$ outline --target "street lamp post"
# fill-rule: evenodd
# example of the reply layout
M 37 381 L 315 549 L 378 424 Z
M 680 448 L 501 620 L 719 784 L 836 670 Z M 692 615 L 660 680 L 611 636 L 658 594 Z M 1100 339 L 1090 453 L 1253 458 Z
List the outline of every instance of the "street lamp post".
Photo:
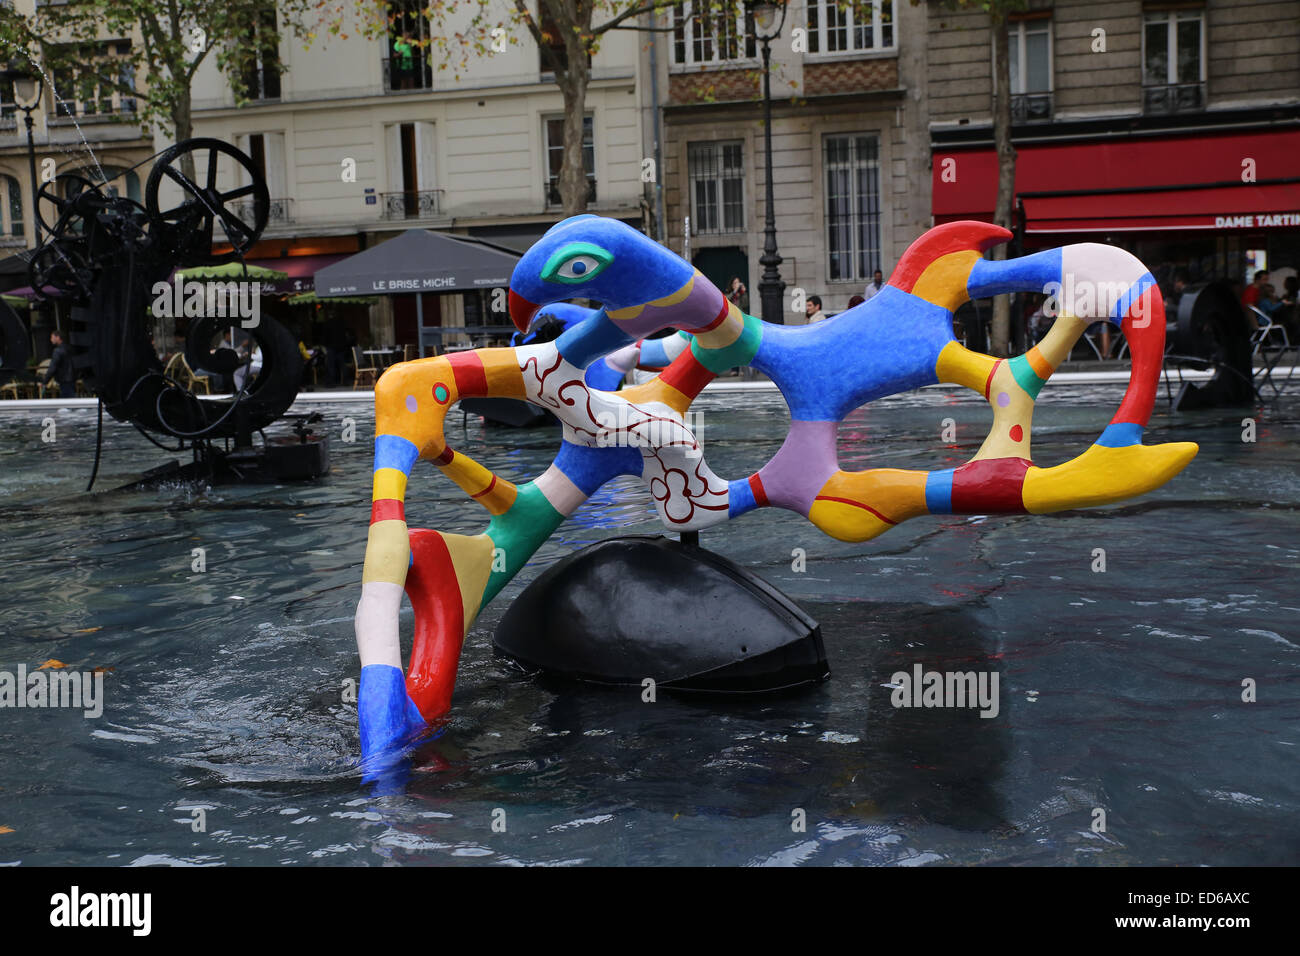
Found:
M 761 301 L 761 317 L 763 321 L 778 324 L 784 324 L 783 303 L 784 283 L 781 279 L 778 267 L 783 261 L 777 250 L 773 184 L 770 73 L 770 44 L 780 33 L 784 23 L 787 1 L 751 0 L 747 5 L 755 34 L 761 45 L 763 65 L 764 134 L 765 150 L 765 232 L 764 251 L 759 261 L 764 268 L 759 285 Z
M 43 92 L 43 82 L 40 76 L 20 67 L 11 66 L 0 73 L 0 81 L 12 84 L 15 104 L 24 114 L 28 149 L 29 169 L 31 181 L 32 215 L 36 246 L 40 246 L 42 240 L 40 216 L 38 206 L 39 187 L 36 168 L 32 114 L 39 105 Z

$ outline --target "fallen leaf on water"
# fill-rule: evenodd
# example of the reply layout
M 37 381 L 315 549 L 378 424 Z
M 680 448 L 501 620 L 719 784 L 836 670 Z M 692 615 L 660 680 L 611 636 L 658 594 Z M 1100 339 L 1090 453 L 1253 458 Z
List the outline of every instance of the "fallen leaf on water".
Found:
M 50 659 L 38 666 L 37 670 L 41 670 L 49 668 L 54 669 L 60 669 L 66 667 L 64 663 L 56 659 Z

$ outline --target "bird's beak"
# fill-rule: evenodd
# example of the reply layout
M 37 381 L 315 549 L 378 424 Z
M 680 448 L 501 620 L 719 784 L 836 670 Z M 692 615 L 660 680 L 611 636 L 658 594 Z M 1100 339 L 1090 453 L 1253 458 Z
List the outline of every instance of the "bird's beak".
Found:
M 508 308 L 513 324 L 523 333 L 527 332 L 532 318 L 540 307 L 524 298 L 511 289 L 508 296 Z

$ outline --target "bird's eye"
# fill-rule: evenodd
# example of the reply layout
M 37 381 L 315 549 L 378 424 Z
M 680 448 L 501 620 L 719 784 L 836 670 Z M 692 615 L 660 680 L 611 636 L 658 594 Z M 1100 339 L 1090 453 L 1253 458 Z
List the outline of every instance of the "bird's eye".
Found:
M 545 281 L 575 284 L 590 281 L 612 262 L 613 257 L 604 249 L 589 243 L 574 243 L 565 246 L 552 255 L 542 270 L 541 277 Z
M 566 261 L 558 268 L 556 275 L 561 278 L 584 279 L 590 278 L 592 272 L 600 267 L 600 263 L 593 257 L 580 255 Z

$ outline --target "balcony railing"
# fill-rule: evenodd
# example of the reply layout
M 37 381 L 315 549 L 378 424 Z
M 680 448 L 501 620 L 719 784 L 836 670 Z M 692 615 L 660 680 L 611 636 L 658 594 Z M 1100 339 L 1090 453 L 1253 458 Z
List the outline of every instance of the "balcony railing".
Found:
M 1145 113 L 1164 114 L 1204 110 L 1205 102 L 1205 84 L 1197 82 L 1143 87 L 1143 107 Z
M 272 198 L 269 202 L 267 226 L 273 226 L 293 223 L 293 200 L 289 198 Z M 252 222 L 254 218 L 254 200 L 244 199 L 233 203 L 233 210 L 244 222 Z
M 386 220 L 415 219 L 434 217 L 441 213 L 441 198 L 443 189 L 392 192 L 380 193 L 381 207 L 381 218 Z
M 55 101 L 55 110 L 48 116 L 52 125 L 60 125 L 73 119 L 80 120 L 110 119 L 127 117 L 132 119 L 137 113 L 136 97 L 114 92 L 110 95 L 100 96 L 86 100 L 61 99 Z
M 388 93 L 398 93 L 432 89 L 433 84 L 432 67 L 425 57 L 417 53 L 411 57 L 411 65 L 409 69 L 402 68 L 400 59 L 386 58 L 382 59 L 384 91 Z
M 1053 95 L 1050 91 L 1037 93 L 1015 94 L 1011 96 L 1011 120 L 1013 124 L 1019 124 L 1051 121 L 1053 113 Z

